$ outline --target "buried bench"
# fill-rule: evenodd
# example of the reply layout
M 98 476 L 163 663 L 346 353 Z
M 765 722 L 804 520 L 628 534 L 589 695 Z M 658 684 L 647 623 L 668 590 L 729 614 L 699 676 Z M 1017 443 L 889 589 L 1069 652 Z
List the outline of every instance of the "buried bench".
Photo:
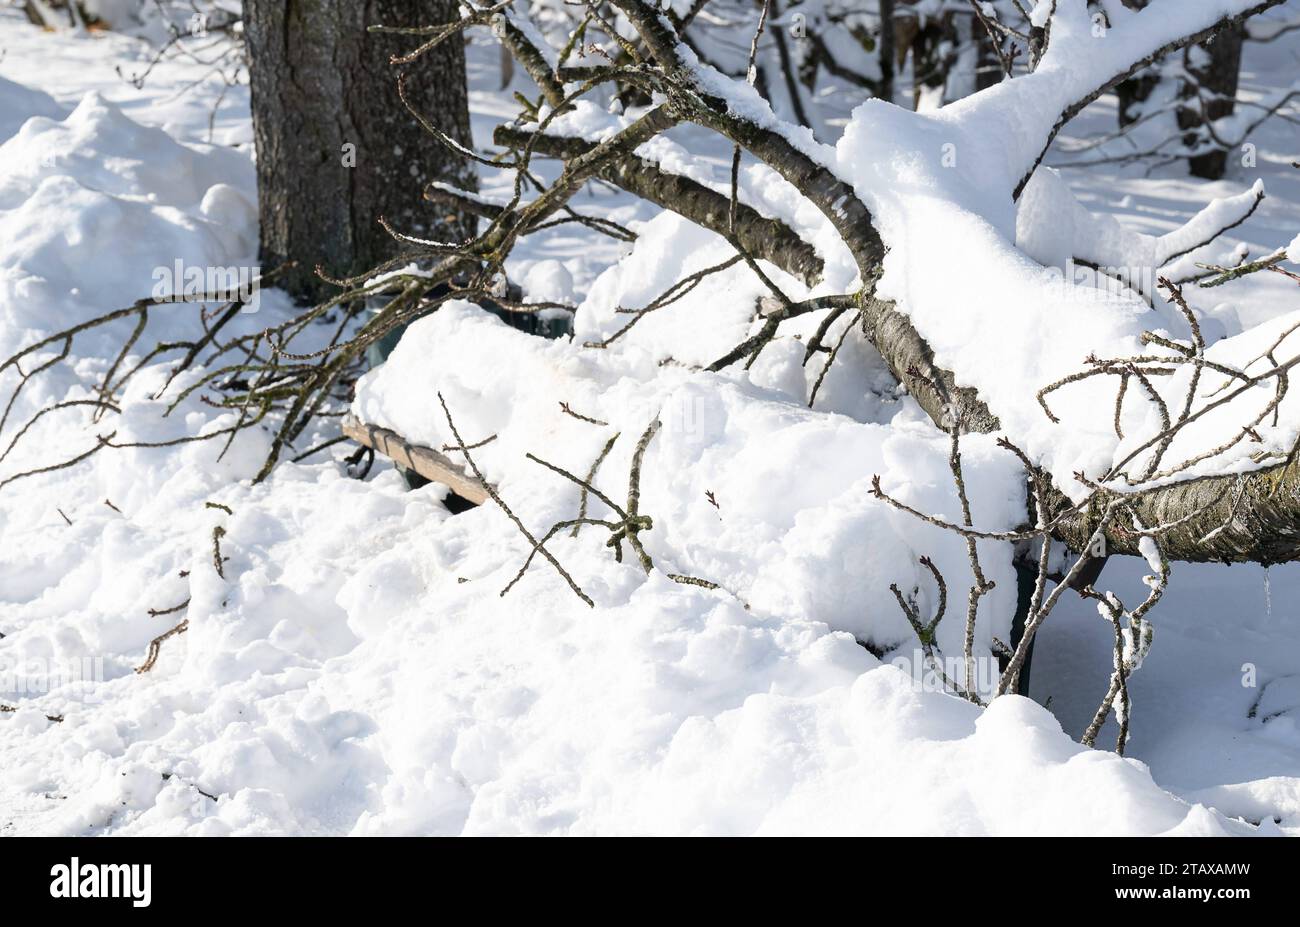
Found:
M 412 472 L 429 481 L 446 484 L 454 495 L 447 500 L 449 510 L 455 512 L 481 505 L 490 498 L 484 484 L 460 465 L 435 449 L 412 443 L 393 430 L 362 422 L 350 413 L 342 419 L 342 433 L 359 444 L 393 461 L 400 470 Z M 1016 558 L 1014 565 L 1017 575 L 1018 599 L 1011 630 L 1011 646 L 1015 648 L 1023 635 L 1037 573 L 1021 558 Z M 1032 642 L 1020 672 L 1020 684 L 1028 691 L 1033 659 L 1033 646 Z M 1106 558 L 1096 558 L 1086 569 L 1086 582 L 1089 586 L 1099 573 Z M 999 663 L 1004 671 L 1006 658 L 999 655 Z M 458 506 L 453 499 L 464 500 Z
M 482 483 L 465 468 L 435 449 L 412 443 L 391 429 L 365 423 L 350 414 L 343 418 L 342 431 L 345 436 L 393 461 L 411 488 L 417 488 L 423 480 L 447 485 L 455 496 L 474 507 L 480 505 L 490 498 Z M 527 334 L 552 340 L 572 334 L 572 318 L 554 317 L 533 312 L 512 311 L 490 300 L 478 300 L 479 305 L 512 327 Z M 396 327 L 366 349 L 366 359 L 372 369 L 385 362 L 412 323 L 408 322 Z M 512 285 L 507 294 L 512 301 L 522 302 L 523 291 Z M 447 285 L 441 284 L 430 290 L 430 296 L 447 294 Z M 382 309 L 383 301 L 376 300 L 371 310 L 376 312 Z M 453 512 L 464 508 L 453 503 Z
M 462 466 L 435 449 L 411 443 L 395 431 L 379 426 L 365 423 L 350 414 L 342 420 L 342 433 L 360 444 L 391 460 L 401 469 L 413 472 L 427 480 L 447 485 L 455 495 L 476 507 L 490 498 L 483 484 Z

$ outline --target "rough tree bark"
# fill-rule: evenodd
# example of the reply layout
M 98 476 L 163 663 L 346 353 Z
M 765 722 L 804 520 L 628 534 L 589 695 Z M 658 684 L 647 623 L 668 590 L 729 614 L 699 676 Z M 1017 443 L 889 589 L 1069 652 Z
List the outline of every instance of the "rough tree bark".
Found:
M 409 51 L 413 43 L 406 37 L 366 32 L 369 25 L 424 26 L 452 21 L 458 16 L 455 0 L 245 0 L 244 9 L 250 61 L 253 120 L 257 153 L 262 265 L 268 268 L 295 261 L 279 284 L 300 300 L 316 301 L 332 289 L 314 273 L 317 265 L 335 277 L 357 274 L 396 254 L 400 247 L 376 221 L 382 216 L 401 231 L 424 238 L 460 240 L 472 232 L 474 219 L 451 208 L 437 207 L 422 198 L 425 186 L 438 179 L 469 190 L 476 186 L 472 170 L 433 139 L 408 114 L 396 94 L 397 68 L 389 57 Z M 447 42 L 406 68 L 408 99 L 453 138 L 468 145 L 470 138 L 463 45 L 459 40 Z

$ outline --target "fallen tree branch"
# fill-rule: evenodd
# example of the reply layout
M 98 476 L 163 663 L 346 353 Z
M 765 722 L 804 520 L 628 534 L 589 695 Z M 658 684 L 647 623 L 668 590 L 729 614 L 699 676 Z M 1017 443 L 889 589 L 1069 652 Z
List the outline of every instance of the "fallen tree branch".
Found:
M 540 541 L 527 529 L 519 518 L 501 497 L 494 487 L 486 481 L 460 435 L 443 396 L 438 392 L 437 397 L 443 410 L 449 428 L 459 447 L 464 454 L 467 464 L 488 495 L 507 516 L 529 542 L 532 549 L 529 556 L 530 561 L 534 553 L 540 553 L 564 579 L 574 593 L 589 607 L 594 608 L 594 601 L 581 589 L 573 578 L 545 546 L 545 539 Z M 513 580 L 500 593 L 503 597 L 514 584 Z M 556 526 L 553 531 L 562 526 Z
M 142 674 L 149 672 L 153 669 L 160 654 L 161 645 L 171 637 L 184 633 L 188 630 L 189 620 L 187 617 L 174 627 L 153 639 L 149 645 L 145 660 L 141 665 L 135 669 L 135 673 Z
M 607 159 L 595 175 L 642 199 L 674 212 L 707 229 L 726 236 L 729 222 L 730 201 L 727 197 L 687 177 L 661 170 L 631 152 Z M 810 286 L 820 280 L 824 266 L 814 247 L 782 222 L 764 217 L 751 207 L 742 203 L 737 206 L 736 236 L 746 251 L 781 268 Z M 517 149 L 531 143 L 536 153 L 569 161 L 589 152 L 596 145 L 581 138 L 545 135 L 512 126 L 499 126 L 494 132 L 495 144 Z

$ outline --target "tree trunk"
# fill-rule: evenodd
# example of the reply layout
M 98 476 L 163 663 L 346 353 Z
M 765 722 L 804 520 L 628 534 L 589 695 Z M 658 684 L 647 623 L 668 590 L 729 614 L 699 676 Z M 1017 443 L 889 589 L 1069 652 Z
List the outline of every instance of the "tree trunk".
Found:
M 1198 90 L 1215 96 L 1205 104 L 1205 114 L 1211 121 L 1222 118 L 1234 112 L 1245 31 L 1244 25 L 1237 23 L 1226 28 L 1209 41 L 1183 49 L 1182 66 L 1193 82 L 1183 80 L 1178 91 L 1180 98 L 1195 98 Z M 1123 82 L 1116 88 L 1119 101 L 1119 127 L 1123 128 L 1135 121 L 1138 115 L 1137 106 L 1147 101 L 1161 80 L 1160 63 Z M 1225 173 L 1228 153 L 1221 148 L 1188 158 L 1189 172 L 1196 177 L 1214 180 L 1221 179 Z M 1194 130 L 1203 124 L 1199 103 L 1195 108 L 1182 106 L 1176 114 L 1179 129 Z M 1123 0 L 1130 9 L 1143 9 L 1150 0 Z M 1187 137 L 1188 144 L 1197 144 L 1200 140 L 1193 130 Z
M 1139 117 L 1138 106 L 1146 102 L 1160 81 L 1160 66 L 1157 64 L 1122 82 L 1115 88 L 1118 99 L 1118 122 L 1121 129 L 1133 123 Z M 1122 0 L 1125 7 L 1134 10 L 1144 9 L 1149 0 Z
M 880 74 L 879 97 L 889 103 L 894 103 L 896 74 L 898 70 L 895 16 L 895 0 L 879 0 L 880 32 L 878 53 Z
M 366 32 L 369 25 L 424 26 L 453 21 L 458 16 L 455 0 L 244 0 L 245 22 L 250 60 L 252 106 L 257 156 L 262 266 L 270 269 L 290 260 L 297 264 L 281 278 L 281 285 L 299 300 L 316 301 L 334 289 L 315 274 L 317 265 L 334 278 L 358 274 L 399 253 L 400 247 L 377 222 L 382 215 L 401 232 L 424 238 L 461 240 L 474 230 L 474 218 L 423 200 L 424 187 L 435 179 L 473 190 L 473 170 L 422 129 L 402 104 L 395 89 L 399 68 L 390 63 L 390 56 L 411 51 L 420 38 Z M 470 145 L 463 43 L 454 38 L 404 67 L 411 103 L 454 140 Z
M 1202 94 L 1213 94 L 1212 98 L 1204 104 L 1204 116 L 1212 121 L 1231 115 L 1235 109 L 1235 99 L 1238 89 L 1240 67 L 1245 30 L 1241 24 L 1223 31 L 1210 42 L 1187 49 L 1184 53 L 1187 73 L 1194 79 Z M 1226 168 L 1228 151 L 1217 147 L 1214 150 L 1189 158 L 1189 169 L 1193 176 L 1214 180 L 1223 178 Z M 1178 116 L 1180 128 L 1195 129 L 1204 125 L 1200 105 L 1195 108 L 1180 109 Z M 1184 90 L 1188 97 L 1196 95 L 1196 87 L 1189 84 Z
M 1122 82 L 1116 88 L 1118 103 L 1118 122 L 1121 129 L 1135 122 L 1140 117 L 1139 105 L 1146 102 L 1160 82 L 1159 65 L 1138 75 Z
M 920 109 L 922 101 L 928 93 L 936 106 L 946 102 L 946 90 L 951 69 L 956 59 L 955 51 L 959 40 L 952 13 L 939 16 L 929 16 L 914 38 L 912 45 L 914 87 L 913 92 L 914 109 Z

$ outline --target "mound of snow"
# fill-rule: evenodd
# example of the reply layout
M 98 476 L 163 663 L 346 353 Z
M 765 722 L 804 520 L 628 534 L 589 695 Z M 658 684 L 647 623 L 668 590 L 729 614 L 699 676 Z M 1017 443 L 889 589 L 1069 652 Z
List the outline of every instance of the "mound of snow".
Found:
M 285 467 L 262 487 L 230 485 L 199 467 L 182 468 L 157 492 L 112 511 L 89 497 L 69 508 L 75 524 L 61 533 L 17 527 L 12 535 L 40 563 L 80 562 L 73 571 L 44 569 L 51 588 L 22 606 L 0 604 L 6 654 L 26 668 L 99 657 L 106 680 L 86 694 L 60 684 L 0 720 L 1 797 L 21 832 L 138 834 L 427 833 L 1234 833 L 1247 829 L 1160 791 L 1140 764 L 1073 744 L 1046 710 L 1021 698 L 1002 699 L 984 714 L 960 700 L 928 690 L 819 621 L 749 610 L 732 594 L 684 586 L 612 560 L 593 534 L 556 549 L 598 601 L 588 610 L 551 574 L 531 575 L 505 599 L 497 592 L 526 549 L 512 526 L 492 507 L 448 518 L 435 486 L 408 494 L 391 471 L 369 484 L 347 479 L 329 464 Z M 189 631 L 165 642 L 157 668 L 143 676 L 132 673 L 151 638 L 181 617 L 144 618 L 145 611 L 188 598 Z M 224 525 L 225 579 L 212 566 L 211 531 Z M 214 497 L 235 513 L 203 508 Z
M 916 558 L 929 554 L 954 585 L 970 577 L 964 545 L 870 497 L 871 476 L 880 473 L 887 491 L 924 511 L 960 518 L 947 465 L 947 437 L 902 413 L 892 425 L 864 423 L 811 410 L 788 395 L 714 375 L 660 366 L 640 350 L 597 352 L 526 336 L 468 303 L 452 303 L 411 327 L 387 363 L 359 383 L 354 408 L 364 421 L 391 427 L 413 440 L 435 448 L 454 441 L 433 395 L 442 392 L 466 441 L 497 435 L 474 455 L 479 466 L 538 531 L 578 505 L 578 489 L 526 459 L 528 453 L 554 448 L 552 463 L 584 475 L 611 435 L 620 433 L 597 481 L 615 499 L 625 495 L 633 448 L 644 427 L 657 416 L 662 424 L 646 455 L 641 485 L 642 511 L 653 516 L 655 528 L 643 540 L 664 570 L 709 578 L 762 614 L 829 623 L 879 647 L 894 647 L 913 638 L 888 588 L 896 582 L 933 608 L 934 592 Z M 1023 489 L 1015 461 L 983 437 L 968 441 L 966 465 L 980 525 L 1012 526 L 1024 516 Z M 986 567 L 999 586 L 982 607 L 977 637 L 986 649 L 993 634 L 1005 638 L 1014 608 L 1015 584 L 1007 548 L 988 547 Z M 963 620 L 942 623 L 939 636 L 946 653 L 961 653 Z M 593 551 L 575 555 L 575 571 L 608 557 Z M 562 403 L 609 426 L 598 427 L 563 413 Z M 512 377 L 486 376 L 487 370 L 511 369 Z
M 0 213 L 0 300 L 14 313 L 15 321 L 33 326 L 39 318 L 49 321 L 48 305 L 72 293 L 96 300 L 104 312 L 149 295 L 154 285 L 154 271 L 179 259 L 183 264 L 200 267 L 233 262 L 214 226 L 173 207 L 158 206 L 89 189 L 70 176 L 52 176 L 40 183 L 18 207 Z
M 256 245 L 256 216 L 251 167 L 245 156 L 218 147 L 181 145 L 161 130 L 139 125 L 97 94 L 91 93 L 62 121 L 40 117 L 29 119 L 18 134 L 0 146 L 0 352 L 5 356 L 39 332 L 48 333 L 77 320 L 124 306 L 154 292 L 160 267 L 171 273 L 176 261 L 191 267 L 251 265 Z
M 160 130 L 139 125 L 96 94 L 89 94 L 66 119 L 32 118 L 0 151 L 0 359 L 63 329 L 122 308 L 157 292 L 174 292 L 177 264 L 182 268 L 245 267 L 252 276 L 256 242 L 256 214 L 251 167 L 245 156 L 213 147 L 180 145 Z M 78 335 L 71 347 L 72 363 L 55 366 L 26 387 L 9 413 L 5 441 L 44 404 L 84 396 L 129 336 L 135 319 L 125 319 Z M 194 400 L 162 420 L 167 403 L 151 399 L 179 354 L 174 352 L 140 374 L 122 398 L 123 417 L 114 424 L 118 441 L 167 440 L 213 426 L 223 418 Z M 46 417 L 0 465 L 0 478 L 56 462 L 61 447 L 73 445 L 84 451 L 99 433 L 82 409 Z M 169 455 L 140 448 L 92 470 L 122 498 L 164 480 L 148 463 Z M 197 303 L 156 306 L 136 347 L 195 338 L 203 329 Z M 238 479 L 256 470 L 252 439 L 245 455 L 241 440 L 220 465 L 197 446 L 184 448 L 177 457 Z M 268 322 L 251 313 L 236 320 L 227 334 L 259 330 Z M 133 489 L 129 472 L 124 488 L 115 469 L 127 460 L 138 465 Z M 0 389 L 8 395 L 20 373 L 12 367 L 0 375 Z M 262 304 L 280 312 L 283 301 L 271 298 Z
M 65 115 L 64 110 L 47 94 L 0 77 L 0 142 L 7 140 L 17 132 L 30 117 L 43 117 L 49 119 L 60 119 Z
M 71 176 L 88 188 L 117 197 L 137 197 L 152 204 L 186 207 L 198 204 L 212 184 L 232 182 L 249 189 L 252 169 L 246 156 L 215 146 L 189 146 L 178 143 L 161 129 L 140 125 L 99 94 L 92 92 L 62 121 L 38 117 L 27 121 L 16 135 L 0 147 L 0 209 L 12 209 L 32 193 L 43 180 L 52 176 Z
M 248 489 L 195 466 L 176 468 L 157 458 L 145 465 L 175 474 L 154 493 L 123 502 L 120 515 L 87 496 L 69 508 L 75 524 L 62 533 L 18 527 L 11 536 L 39 563 L 80 562 L 76 570 L 43 569 L 50 588 L 23 605 L 0 605 L 7 656 L 31 668 L 99 657 L 106 679 L 86 696 L 69 684 L 27 701 L 0 723 L 1 795 L 22 830 L 69 834 L 494 833 L 1235 833 L 1247 829 L 1162 792 L 1139 763 L 1079 747 L 1037 704 L 1009 697 L 982 714 L 966 702 L 926 689 L 822 622 L 745 605 L 732 593 L 679 585 L 630 563 L 615 564 L 592 532 L 556 550 L 598 602 L 589 610 L 551 574 L 538 571 L 503 599 L 498 590 L 526 551 L 515 529 L 492 507 L 448 518 L 435 486 L 407 494 L 391 471 L 370 484 L 342 478 L 334 464 L 283 467 L 269 484 Z M 132 673 L 150 639 L 181 616 L 145 619 L 145 611 L 186 599 L 190 630 L 165 642 L 158 666 L 146 676 Z M 211 531 L 223 525 L 224 579 L 212 567 Z M 658 490 L 646 494 L 646 510 L 660 514 Z M 232 508 L 233 516 L 202 506 L 210 498 Z M 518 502 L 517 481 L 502 488 Z

